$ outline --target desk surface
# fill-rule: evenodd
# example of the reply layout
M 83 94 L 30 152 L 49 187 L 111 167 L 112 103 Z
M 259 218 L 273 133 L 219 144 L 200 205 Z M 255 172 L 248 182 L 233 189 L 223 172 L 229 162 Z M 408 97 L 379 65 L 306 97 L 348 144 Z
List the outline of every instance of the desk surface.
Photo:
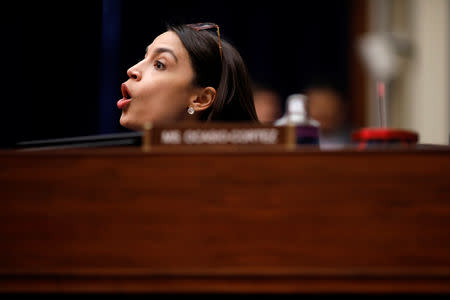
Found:
M 0 292 L 72 292 L 177 293 L 181 292 L 260 293 L 450 293 L 450 152 L 446 150 L 347 151 L 204 151 L 178 152 L 156 151 L 143 154 L 139 148 L 77 149 L 42 151 L 0 151 L 0 239 Z

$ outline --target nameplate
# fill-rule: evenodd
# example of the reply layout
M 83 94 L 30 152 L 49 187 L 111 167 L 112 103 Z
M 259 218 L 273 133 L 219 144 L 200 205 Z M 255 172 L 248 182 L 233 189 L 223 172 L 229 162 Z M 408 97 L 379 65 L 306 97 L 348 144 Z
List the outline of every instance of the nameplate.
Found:
M 295 148 L 298 143 L 298 128 L 291 126 L 278 126 L 249 123 L 222 123 L 216 122 L 202 123 L 179 123 L 160 125 L 155 125 L 147 124 L 143 134 L 142 148 L 146 151 L 163 146 L 164 148 L 171 147 L 181 148 L 200 146 L 204 147 L 211 146 L 262 146 L 267 147 L 274 146 L 278 148 L 283 147 L 287 149 Z

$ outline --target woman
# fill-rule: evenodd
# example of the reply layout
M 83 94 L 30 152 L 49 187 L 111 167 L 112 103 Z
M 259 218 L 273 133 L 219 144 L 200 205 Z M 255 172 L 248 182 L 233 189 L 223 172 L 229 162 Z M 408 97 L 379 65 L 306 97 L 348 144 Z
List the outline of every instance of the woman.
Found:
M 257 121 L 250 81 L 244 62 L 236 49 L 228 43 L 220 39 L 220 34 L 218 26 L 212 23 L 201 23 L 176 26 L 170 26 L 167 31 L 157 37 L 147 48 L 145 58 L 127 71 L 129 78 L 122 86 L 123 98 L 117 102 L 117 107 L 123 111 L 120 120 L 121 125 L 133 130 L 141 130 L 145 122 L 157 123 L 189 120 L 212 121 Z M 217 34 L 211 32 L 206 29 L 217 29 Z

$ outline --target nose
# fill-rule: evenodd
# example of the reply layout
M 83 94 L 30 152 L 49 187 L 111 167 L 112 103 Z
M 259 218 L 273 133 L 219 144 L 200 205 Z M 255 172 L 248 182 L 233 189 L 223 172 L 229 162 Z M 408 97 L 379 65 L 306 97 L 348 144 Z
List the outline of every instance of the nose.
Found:
M 141 80 L 142 76 L 141 72 L 137 69 L 137 65 L 135 65 L 127 70 L 127 74 L 129 77 L 138 81 Z

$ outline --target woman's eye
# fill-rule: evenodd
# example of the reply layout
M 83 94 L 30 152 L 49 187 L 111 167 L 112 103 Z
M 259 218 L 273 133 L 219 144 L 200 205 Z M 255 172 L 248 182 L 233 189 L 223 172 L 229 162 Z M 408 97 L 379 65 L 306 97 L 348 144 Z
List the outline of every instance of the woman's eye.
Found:
M 163 70 L 165 69 L 165 65 L 159 61 L 155 61 L 154 64 L 155 69 L 159 70 Z

